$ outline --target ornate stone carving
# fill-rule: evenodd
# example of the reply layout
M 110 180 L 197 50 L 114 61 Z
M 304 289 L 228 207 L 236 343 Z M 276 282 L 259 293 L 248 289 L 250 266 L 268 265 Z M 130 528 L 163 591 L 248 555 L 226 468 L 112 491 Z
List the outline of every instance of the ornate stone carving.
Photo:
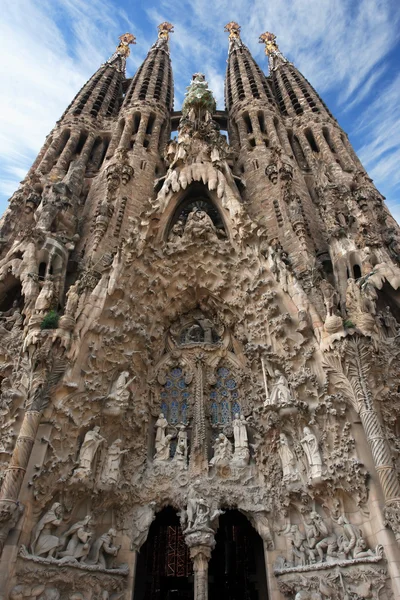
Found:
M 74 473 L 74 478 L 79 479 L 88 479 L 92 472 L 92 465 L 99 447 L 106 440 L 99 433 L 101 427 L 97 426 L 87 432 L 79 452 L 79 459 L 78 457 L 79 464 Z

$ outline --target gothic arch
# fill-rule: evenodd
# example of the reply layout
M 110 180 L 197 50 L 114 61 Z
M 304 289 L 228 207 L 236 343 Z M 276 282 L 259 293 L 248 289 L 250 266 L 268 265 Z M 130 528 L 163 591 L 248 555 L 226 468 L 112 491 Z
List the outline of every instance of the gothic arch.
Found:
M 216 228 L 222 231 L 230 238 L 232 237 L 232 232 L 229 220 L 229 212 L 224 208 L 220 199 L 215 191 L 211 191 L 201 182 L 195 182 L 183 190 L 181 190 L 172 196 L 160 220 L 159 237 L 167 241 L 169 235 L 172 228 L 178 220 L 181 215 L 183 215 L 185 222 L 190 209 L 198 208 L 207 212 Z

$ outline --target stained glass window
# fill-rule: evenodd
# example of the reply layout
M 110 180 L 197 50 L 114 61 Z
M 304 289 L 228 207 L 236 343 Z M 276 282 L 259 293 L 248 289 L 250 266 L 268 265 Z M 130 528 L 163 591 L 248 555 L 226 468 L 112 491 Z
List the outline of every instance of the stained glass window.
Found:
M 170 425 L 181 423 L 187 424 L 188 420 L 188 405 L 191 393 L 189 388 L 185 382 L 183 370 L 179 367 L 176 367 L 171 370 L 167 376 L 166 381 L 161 392 L 161 398 L 160 409 Z
M 213 424 L 225 424 L 231 422 L 235 414 L 240 414 L 241 410 L 237 383 L 228 367 L 220 367 L 217 371 L 217 380 L 215 385 L 211 386 L 210 395 L 210 410 L 211 420 Z

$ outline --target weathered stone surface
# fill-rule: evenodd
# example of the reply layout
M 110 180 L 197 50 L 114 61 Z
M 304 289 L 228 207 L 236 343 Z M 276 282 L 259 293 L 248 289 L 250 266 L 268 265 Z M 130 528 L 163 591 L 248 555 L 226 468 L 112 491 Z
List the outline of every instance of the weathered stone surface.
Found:
M 218 537 L 223 515 L 234 509 L 243 514 L 262 540 L 270 599 L 400 598 L 400 491 L 399 476 L 400 392 L 399 388 L 400 232 L 339 126 L 313 88 L 279 50 L 271 33 L 261 35 L 271 65 L 266 78 L 241 40 L 238 24 L 226 25 L 230 37 L 226 89 L 226 112 L 213 114 L 216 105 L 204 75 L 194 74 L 181 115 L 172 112 L 173 87 L 168 45 L 172 25 L 161 23 L 158 38 L 132 81 L 125 78 L 125 60 L 134 37 L 125 33 L 117 50 L 80 91 L 52 131 L 27 177 L 12 198 L 1 223 L 0 282 L 0 553 L 0 599 L 134 600 L 137 556 L 166 505 L 178 512 L 180 538 L 193 563 L 193 596 L 198 600 L 208 599 L 209 562 L 219 550 Z M 220 134 L 219 122 L 228 126 L 229 142 Z M 177 139 L 168 138 L 179 117 Z

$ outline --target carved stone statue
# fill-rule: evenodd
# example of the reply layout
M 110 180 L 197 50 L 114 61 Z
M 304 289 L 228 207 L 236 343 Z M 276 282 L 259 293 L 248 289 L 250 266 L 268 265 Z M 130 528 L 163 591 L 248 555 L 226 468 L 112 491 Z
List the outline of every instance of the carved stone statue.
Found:
M 51 276 L 48 276 L 44 282 L 43 286 L 36 300 L 35 305 L 35 311 L 40 314 L 44 314 L 46 312 L 50 309 L 52 300 L 54 295 L 54 284 Z
M 176 462 L 181 466 L 181 468 L 187 469 L 188 442 L 186 426 L 184 425 L 178 425 L 178 430 L 177 446 L 175 451 L 174 460 Z
M 289 446 L 289 443 L 287 437 L 284 433 L 281 433 L 279 439 L 278 453 L 280 458 L 282 467 L 283 475 L 283 481 L 293 481 L 298 480 L 299 476 L 296 459 L 294 455 Z
M 107 455 L 102 469 L 101 477 L 101 481 L 103 484 L 110 485 L 117 484 L 119 480 L 120 476 L 120 468 L 122 456 L 130 450 L 121 450 L 122 439 L 117 438 L 113 443 L 108 449 Z
M 92 536 L 92 533 L 89 529 L 89 524 L 92 516 L 87 515 L 83 520 L 76 523 L 64 533 L 60 541 L 60 546 L 66 549 L 58 553 L 58 557 L 64 560 L 61 562 L 67 562 L 71 560 L 75 560 L 79 562 L 84 563 L 90 549 L 90 544 Z
M 75 284 L 71 285 L 66 294 L 67 301 L 65 308 L 65 314 L 74 318 L 78 304 L 79 300 L 79 296 L 78 291 L 79 279 Z
M 168 422 L 165 418 L 163 413 L 160 413 L 155 425 L 156 428 L 155 445 L 156 454 L 164 449 L 165 445 L 164 443 L 166 435 L 166 430 L 168 426 Z
M 219 468 L 228 466 L 232 458 L 232 445 L 228 438 L 221 432 L 214 443 L 214 455 L 210 462 L 210 466 L 214 466 Z
M 55 529 L 62 523 L 63 513 L 63 509 L 60 503 L 56 502 L 52 506 L 50 510 L 40 519 L 33 531 L 30 550 L 32 555 L 47 557 L 54 557 L 57 550 L 58 550 L 60 543 L 60 538 L 51 531 Z
M 291 395 L 286 377 L 281 373 L 279 371 L 275 371 L 276 382 L 272 390 L 270 400 L 270 404 L 274 405 L 278 405 L 288 404 L 292 403 Z
M 291 561 L 293 566 L 304 566 L 306 563 L 306 558 L 305 543 L 306 539 L 304 534 L 299 529 L 298 525 L 294 524 L 290 526 L 289 530 L 285 531 L 284 533 L 289 539 L 291 543 L 291 552 L 292 556 Z
M 247 426 L 245 416 L 236 414 L 235 415 L 232 425 L 233 425 L 234 441 L 234 454 L 232 460 L 232 465 L 237 466 L 243 467 L 247 465 L 249 461 L 250 457 L 248 441 Z
M 171 434 L 167 434 L 163 439 L 161 443 L 160 441 L 157 445 L 156 453 L 154 457 L 154 461 L 158 461 L 163 462 L 168 461 L 170 457 L 170 446 L 171 440 L 174 436 Z
M 218 240 L 215 227 L 209 215 L 204 210 L 194 209 L 189 215 L 187 219 L 184 231 L 184 236 L 188 236 L 195 239 L 202 239 L 213 242 Z
M 399 325 L 396 320 L 391 311 L 389 306 L 386 306 L 385 310 L 379 314 L 379 316 L 383 322 L 387 330 L 388 337 L 395 337 L 397 334 Z
M 308 555 L 310 564 L 316 562 L 316 555 L 318 551 L 316 547 L 318 542 L 324 537 L 328 536 L 328 530 L 322 518 L 319 514 L 313 511 L 304 519 L 304 525 L 307 541 L 305 545 L 306 551 Z
M 311 479 L 317 479 L 321 477 L 322 473 L 322 458 L 318 446 L 318 442 L 316 437 L 311 431 L 309 427 L 304 427 L 303 430 L 304 437 L 302 438 L 300 442 L 302 446 L 308 462 L 309 470 L 309 475 Z
M 182 509 L 179 515 L 183 532 L 187 533 L 195 531 L 210 531 L 210 517 L 211 509 L 207 501 L 199 495 L 198 488 L 201 482 L 197 480 L 190 486 L 188 494 L 186 509 Z
M 113 541 L 117 534 L 115 529 L 111 528 L 109 531 L 101 536 L 92 544 L 89 555 L 85 563 L 89 565 L 97 565 L 108 569 L 112 568 L 112 561 L 109 557 L 115 558 L 119 552 L 120 546 L 114 546 Z
M 105 440 L 99 433 L 100 427 L 96 425 L 93 429 L 88 431 L 85 436 L 84 441 L 81 447 L 79 457 L 79 465 L 75 473 L 75 477 L 84 478 L 90 476 L 93 462 L 98 449 L 101 444 L 105 442 Z
M 132 380 L 128 371 L 122 371 L 113 383 L 109 394 L 106 399 L 104 411 L 106 414 L 117 415 L 121 413 L 121 410 L 127 407 L 130 399 L 130 393 L 129 386 Z

